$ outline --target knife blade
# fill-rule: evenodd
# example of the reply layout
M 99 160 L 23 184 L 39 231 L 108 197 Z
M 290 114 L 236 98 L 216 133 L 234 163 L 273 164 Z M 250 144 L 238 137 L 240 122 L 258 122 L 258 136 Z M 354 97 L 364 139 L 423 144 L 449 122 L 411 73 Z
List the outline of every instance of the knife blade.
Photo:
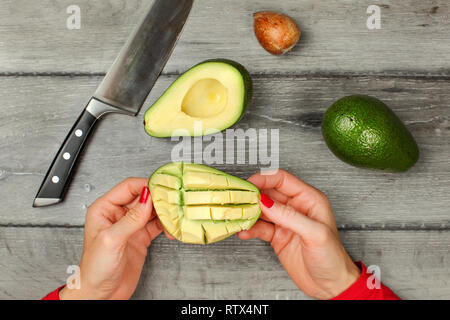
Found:
M 170 56 L 183 28 L 193 4 L 193 0 L 155 0 L 152 6 L 127 41 L 101 83 L 75 123 L 61 146 L 48 170 L 33 202 L 33 207 L 41 207 L 55 204 L 62 201 L 73 174 L 78 159 L 97 121 L 106 113 L 113 112 L 136 116 Z

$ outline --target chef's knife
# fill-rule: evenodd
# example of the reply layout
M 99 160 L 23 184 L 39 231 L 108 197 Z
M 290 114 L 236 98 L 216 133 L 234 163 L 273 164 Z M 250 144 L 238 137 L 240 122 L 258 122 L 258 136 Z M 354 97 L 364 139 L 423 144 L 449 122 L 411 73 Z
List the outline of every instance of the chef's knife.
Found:
M 84 146 L 98 119 L 106 113 L 115 112 L 135 116 L 139 111 L 149 93 L 166 63 L 173 49 L 188 16 L 194 0 L 155 0 L 150 10 L 128 40 L 93 96 L 70 131 L 55 157 L 34 200 L 33 206 L 38 207 L 51 205 L 61 202 L 71 178 L 76 163 Z

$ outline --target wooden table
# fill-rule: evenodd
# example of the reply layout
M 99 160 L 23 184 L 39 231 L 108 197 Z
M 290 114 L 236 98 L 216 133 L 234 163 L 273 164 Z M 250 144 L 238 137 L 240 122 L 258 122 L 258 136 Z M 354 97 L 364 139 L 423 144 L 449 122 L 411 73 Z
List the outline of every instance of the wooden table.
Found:
M 108 115 L 100 124 L 87 148 L 64 203 L 46 208 L 31 208 L 32 200 L 54 155 L 67 132 L 99 83 L 127 37 L 152 1 L 132 0 L 75 1 L 81 8 L 81 30 L 68 30 L 66 9 L 74 1 L 42 1 L 4 0 L 0 6 L 0 94 L 2 98 L 0 130 L 0 298 L 39 298 L 65 282 L 67 266 L 79 263 L 86 209 L 98 197 L 127 176 L 148 177 L 159 166 L 169 161 L 171 149 L 177 142 L 147 136 L 142 127 L 143 113 L 180 73 L 204 59 L 222 57 L 235 60 L 247 67 L 254 79 L 254 99 L 250 109 L 236 128 L 280 128 L 280 165 L 325 192 L 331 200 L 344 244 L 354 259 L 380 267 L 382 280 L 404 299 L 450 299 L 450 142 L 450 3 L 446 0 L 381 1 L 381 30 L 369 30 L 366 26 L 367 8 L 373 1 L 310 0 L 296 1 L 197 0 L 182 36 L 168 64 L 138 116 Z M 307 298 L 293 283 L 279 263 L 270 246 L 258 240 L 242 241 L 234 237 L 217 244 L 201 247 L 168 240 L 161 235 L 152 245 L 134 299 L 188 298 L 239 299 L 300 299 Z M 388 104 L 406 124 L 420 146 L 421 155 L 416 167 L 403 174 L 385 173 L 354 168 L 336 159 L 324 144 L 320 129 L 321 116 L 332 102 L 343 96 L 357 93 L 376 96 Z M 291 14 L 303 31 L 299 45 L 289 54 L 279 57 L 269 55 L 257 43 L 252 31 L 252 12 L 270 9 Z M 259 169 L 255 166 L 218 164 L 218 168 L 246 179 Z

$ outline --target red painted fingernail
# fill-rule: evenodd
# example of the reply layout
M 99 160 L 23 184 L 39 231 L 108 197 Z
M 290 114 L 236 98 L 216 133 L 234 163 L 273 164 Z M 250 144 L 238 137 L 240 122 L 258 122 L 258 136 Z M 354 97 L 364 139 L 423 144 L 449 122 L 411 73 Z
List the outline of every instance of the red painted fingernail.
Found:
M 274 202 L 271 198 L 266 195 L 262 193 L 261 195 L 261 199 L 260 200 L 263 205 L 268 208 L 271 208 L 273 206 Z
M 150 192 L 149 191 L 148 187 L 146 186 L 144 187 L 143 187 L 140 197 L 139 202 L 143 204 L 145 204 L 147 201 L 149 197 Z

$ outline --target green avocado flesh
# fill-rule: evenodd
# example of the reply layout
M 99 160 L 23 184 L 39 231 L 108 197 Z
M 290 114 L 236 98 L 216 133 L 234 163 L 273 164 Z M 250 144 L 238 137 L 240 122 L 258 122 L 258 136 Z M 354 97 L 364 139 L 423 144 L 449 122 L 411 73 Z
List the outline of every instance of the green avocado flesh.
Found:
M 169 163 L 156 170 L 150 178 L 149 187 L 155 210 L 166 231 L 179 240 L 186 243 L 201 244 L 208 244 L 222 240 L 242 230 L 249 230 L 259 218 L 261 211 L 259 206 L 260 192 L 254 185 L 244 180 L 207 166 L 180 162 L 181 163 Z
M 233 61 L 222 59 L 205 61 L 193 67 L 176 79 L 163 95 L 146 111 L 144 118 L 145 131 L 152 136 L 159 137 L 182 136 L 201 136 L 219 132 L 233 125 L 241 118 L 250 102 L 252 93 L 252 82 L 249 74 L 244 67 Z
M 345 97 L 335 102 L 325 113 L 322 124 L 322 134 L 330 150 L 341 160 L 354 166 L 398 172 L 405 171 L 412 167 L 419 158 L 419 150 L 414 138 L 402 122 L 391 109 L 378 99 L 362 95 L 355 95 Z

